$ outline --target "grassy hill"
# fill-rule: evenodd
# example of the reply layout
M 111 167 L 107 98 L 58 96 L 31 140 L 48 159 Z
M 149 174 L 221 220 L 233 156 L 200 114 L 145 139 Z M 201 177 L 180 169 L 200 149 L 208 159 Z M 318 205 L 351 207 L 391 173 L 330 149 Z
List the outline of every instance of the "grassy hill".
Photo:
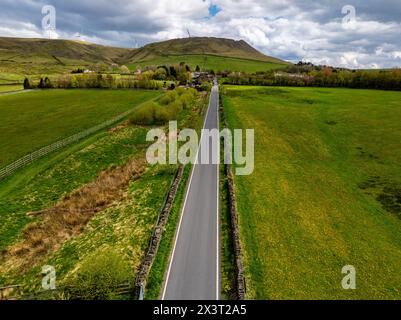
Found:
M 79 67 L 89 67 L 96 64 L 117 65 L 127 64 L 132 70 L 138 67 L 165 64 L 173 64 L 184 62 L 194 68 L 198 65 L 202 68 L 218 70 L 225 70 L 255 72 L 280 67 L 287 62 L 263 54 L 258 51 L 242 40 L 238 41 L 228 39 L 210 38 L 193 38 L 177 39 L 150 44 L 138 49 L 118 48 L 99 45 L 78 41 L 64 40 L 32 39 L 12 38 L 0 37 L 0 83 L 11 83 L 16 80 L 21 81 L 25 75 L 51 74 L 68 72 Z
M 273 68 L 281 67 L 288 62 L 265 55 L 258 51 L 243 40 L 237 41 L 229 39 L 198 37 L 200 38 L 190 38 L 176 39 L 150 44 L 132 52 L 127 58 L 130 63 L 131 68 L 141 67 L 151 65 L 170 64 L 184 62 L 194 68 L 198 65 L 202 68 L 218 70 L 244 71 L 251 72 L 261 71 Z
M 109 47 L 79 41 L 63 40 L 33 39 L 8 38 L 0 37 L 0 78 L 4 80 L 15 78 L 15 74 L 35 74 L 42 73 L 46 74 L 55 73 L 60 73 L 71 70 L 77 67 L 88 66 L 99 63 L 111 64 L 115 63 L 120 64 L 124 56 L 132 51 L 129 49 Z
M 133 52 L 133 53 L 129 59 L 133 61 L 142 61 L 151 60 L 160 57 L 171 55 L 195 54 L 210 55 L 214 55 L 227 57 L 249 59 L 253 60 L 277 63 L 285 63 L 284 61 L 271 57 L 265 55 L 258 51 L 242 40 L 238 41 L 228 39 L 199 37 L 197 38 L 190 38 L 176 39 L 150 44 Z
M 242 71 L 252 73 L 260 71 L 265 71 L 271 69 L 275 69 L 283 67 L 283 64 L 247 59 L 210 55 L 190 54 L 184 55 L 168 55 L 157 57 L 151 60 L 132 62 L 126 65 L 132 70 L 136 70 L 148 66 L 170 65 L 185 62 L 194 71 L 198 65 L 203 70 L 225 71 L 225 70 L 236 71 Z

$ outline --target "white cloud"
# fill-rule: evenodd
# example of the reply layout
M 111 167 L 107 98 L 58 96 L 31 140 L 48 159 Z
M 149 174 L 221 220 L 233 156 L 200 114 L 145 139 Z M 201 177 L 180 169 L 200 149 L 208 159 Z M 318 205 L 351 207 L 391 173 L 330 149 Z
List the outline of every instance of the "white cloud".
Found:
M 75 0 L 65 1 L 2 0 L 2 12 L 0 12 L 0 35 L 24 37 L 38 37 L 43 35 L 40 29 L 40 9 L 43 4 L 53 4 L 57 10 L 58 35 L 63 38 L 73 38 L 77 32 L 82 33 L 84 39 L 104 44 L 132 46 L 135 40 L 142 44 L 155 41 L 187 36 L 187 29 L 195 36 L 213 36 L 245 40 L 266 54 L 293 61 L 304 59 L 316 63 L 329 64 L 356 68 L 397 66 L 401 64 L 401 40 L 398 33 L 401 28 L 401 2 L 397 0 L 383 0 L 379 6 L 374 0 L 353 0 L 357 10 L 357 20 L 355 29 L 343 29 L 342 24 L 343 16 L 341 12 L 344 1 L 323 0 L 318 2 L 295 0 L 159 0 L 117 0 L 112 2 L 104 0 Z M 218 6 L 221 10 L 215 17 L 208 17 L 208 9 L 211 4 Z

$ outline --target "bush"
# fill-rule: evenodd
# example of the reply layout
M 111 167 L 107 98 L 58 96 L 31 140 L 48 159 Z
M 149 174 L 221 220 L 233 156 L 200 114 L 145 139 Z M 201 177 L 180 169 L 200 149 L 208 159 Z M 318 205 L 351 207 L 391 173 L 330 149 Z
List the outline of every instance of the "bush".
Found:
M 177 94 L 176 90 L 172 90 L 174 91 L 168 91 L 164 96 L 160 98 L 159 103 L 162 105 L 167 105 L 173 102 L 177 99 Z
M 181 101 L 177 100 L 169 104 L 167 107 L 171 116 L 171 120 L 172 119 L 176 120 L 178 115 L 179 114 L 181 113 L 183 109 L 183 105 Z
M 166 80 L 167 78 L 167 72 L 165 68 L 160 67 L 160 68 L 157 69 L 154 74 L 154 79 L 159 80 Z
M 153 102 L 148 102 L 143 105 L 139 107 L 138 108 L 134 113 L 129 121 L 133 124 L 140 125 L 150 125 L 154 124 L 155 120 L 155 111 L 157 107 L 157 105 Z
M 193 89 L 188 89 L 180 98 L 180 100 L 184 109 L 189 109 L 192 105 L 195 99 L 196 93 L 197 92 Z
M 120 68 L 120 71 L 125 74 L 131 73 L 130 72 L 130 71 L 128 67 L 124 65 L 123 64 Z
M 202 82 L 200 89 L 203 91 L 210 91 L 212 87 L 212 85 L 208 82 L 204 81 L 206 82 Z
M 92 300 L 99 300 L 116 299 L 114 292 L 118 285 L 127 283 L 132 277 L 129 264 L 120 253 L 115 250 L 108 248 L 106 249 L 99 249 L 92 255 L 86 259 L 78 270 L 75 276 L 65 282 L 66 292 L 71 299 Z
M 185 107 L 186 109 L 191 107 L 193 103 L 196 96 L 196 90 L 192 89 L 187 90 L 183 89 L 181 96 L 178 97 L 177 90 L 173 91 L 168 91 L 159 101 L 159 105 L 154 102 L 149 102 L 144 104 L 137 109 L 131 117 L 130 122 L 135 125 L 143 125 L 164 124 L 171 120 L 176 120 Z
M 177 90 L 175 90 L 179 96 L 183 95 L 187 90 L 185 88 L 179 87 L 177 88 L 175 89 Z
M 171 114 L 167 108 L 168 107 L 162 106 L 157 106 L 155 109 L 154 118 L 154 122 L 157 124 L 164 124 L 171 120 L 172 115 Z

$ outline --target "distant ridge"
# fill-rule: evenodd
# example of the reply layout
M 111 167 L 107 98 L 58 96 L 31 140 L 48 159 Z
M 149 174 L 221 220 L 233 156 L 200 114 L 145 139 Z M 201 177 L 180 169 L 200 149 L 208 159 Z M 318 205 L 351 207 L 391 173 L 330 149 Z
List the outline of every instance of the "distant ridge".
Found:
M 40 57 L 55 56 L 60 59 L 64 59 L 81 60 L 89 62 L 97 62 L 102 61 L 110 63 L 121 61 L 120 60 L 131 51 L 131 49 L 118 48 L 94 44 L 82 41 L 66 40 L 60 40 L 38 39 L 34 38 L 30 39 L 22 38 L 14 38 L 0 37 L 0 51 L 3 55 L 8 52 L 8 53 L 23 54 L 27 57 Z
M 247 59 L 276 63 L 286 63 L 285 61 L 265 55 L 251 46 L 243 40 L 235 41 L 237 40 L 209 37 L 193 37 L 189 38 L 175 39 L 150 44 L 133 52 L 131 56 L 127 57 L 129 61 L 144 61 L 153 59 L 160 56 L 169 55 L 202 54 Z

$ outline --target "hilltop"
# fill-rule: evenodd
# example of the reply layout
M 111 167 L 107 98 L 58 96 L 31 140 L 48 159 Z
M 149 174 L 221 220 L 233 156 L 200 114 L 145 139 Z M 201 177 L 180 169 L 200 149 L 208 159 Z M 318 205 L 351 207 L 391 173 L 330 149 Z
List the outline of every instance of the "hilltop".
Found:
M 234 58 L 248 59 L 252 60 L 276 63 L 286 63 L 283 61 L 263 54 L 242 40 L 236 41 L 237 40 L 209 37 L 195 37 L 191 38 L 174 39 L 162 42 L 153 43 L 145 46 L 135 51 L 127 58 L 131 61 L 146 61 L 165 56 L 174 55 L 211 55 Z

